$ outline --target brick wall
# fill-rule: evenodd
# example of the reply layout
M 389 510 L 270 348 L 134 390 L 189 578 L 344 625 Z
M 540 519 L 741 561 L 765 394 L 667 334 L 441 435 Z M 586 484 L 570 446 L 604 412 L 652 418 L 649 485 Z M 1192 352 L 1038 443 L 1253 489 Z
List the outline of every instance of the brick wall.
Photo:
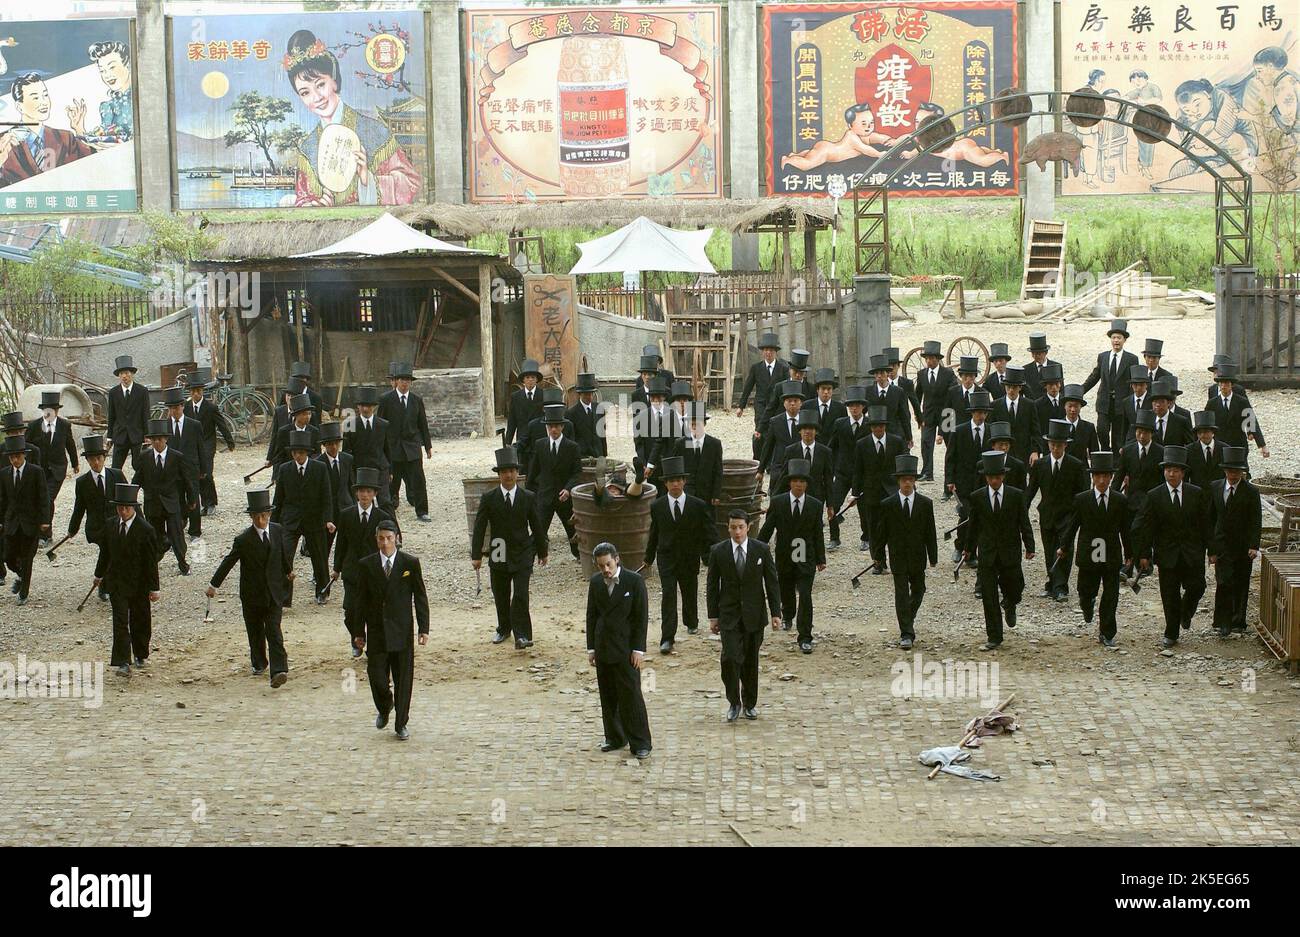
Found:
M 481 387 L 482 377 L 481 368 L 456 368 L 452 369 L 416 369 L 411 389 L 424 400 L 431 436 L 444 438 L 467 437 L 473 432 L 481 433 L 483 416 Z

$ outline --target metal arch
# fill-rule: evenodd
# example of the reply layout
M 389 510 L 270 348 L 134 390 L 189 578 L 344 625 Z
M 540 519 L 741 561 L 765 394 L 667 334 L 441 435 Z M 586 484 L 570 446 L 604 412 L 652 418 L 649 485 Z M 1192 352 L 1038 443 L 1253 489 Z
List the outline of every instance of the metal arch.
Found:
M 883 164 L 912 144 L 918 150 L 889 173 L 881 186 L 854 186 L 854 224 L 858 273 L 890 271 L 887 231 L 888 189 L 891 182 L 923 158 L 975 129 L 1036 117 L 1079 116 L 1139 130 L 1148 130 L 1125 118 L 1129 111 L 1144 112 L 1168 122 L 1183 135 L 1176 143 L 1168 134 L 1163 139 L 1215 178 L 1216 263 L 1250 264 L 1253 248 L 1251 192 L 1253 179 L 1233 157 L 1206 136 L 1172 116 L 1120 98 L 1116 116 L 1071 110 L 1061 102 L 1076 92 L 1015 92 L 960 109 L 943 117 L 953 121 L 954 130 L 922 149 L 914 138 L 924 128 L 918 128 L 879 155 L 863 175 L 867 179 L 883 171 Z M 1047 99 L 1047 108 L 997 117 L 986 116 L 986 108 L 1022 97 Z M 1201 158 L 1187 149 L 1194 140 L 1203 143 L 1213 155 Z M 1217 158 L 1236 171 L 1236 175 L 1224 175 L 1206 161 Z M 978 121 L 958 128 L 956 118 L 973 113 Z M 883 233 L 883 239 L 867 238 Z

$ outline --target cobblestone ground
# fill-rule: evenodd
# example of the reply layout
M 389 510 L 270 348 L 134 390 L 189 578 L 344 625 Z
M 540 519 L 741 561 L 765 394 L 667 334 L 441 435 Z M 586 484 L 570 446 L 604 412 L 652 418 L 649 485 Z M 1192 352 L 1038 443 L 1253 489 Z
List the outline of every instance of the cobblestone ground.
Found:
M 576 562 L 561 550 L 534 578 L 535 647 L 526 653 L 488 644 L 494 621 L 489 595 L 475 598 L 459 480 L 492 464 L 490 440 L 439 442 L 430 466 L 434 524 L 418 524 L 403 510 L 406 547 L 422 558 L 434 611 L 432 642 L 418 650 L 410 742 L 376 730 L 365 673 L 347 654 L 338 593 L 326 607 L 298 606 L 285 617 L 293 673 L 278 691 L 251 676 L 233 576 L 205 625 L 202 589 L 230 539 L 244 524 L 239 476 L 257 464 L 249 450 L 218 458 L 222 514 L 206 520 L 204 541 L 192 548 L 196 575 L 182 580 L 166 558 L 150 668 L 125 681 L 109 675 L 99 709 L 77 700 L 0 699 L 0 819 L 9 843 L 122 844 L 417 844 L 1118 843 L 1292 843 L 1300 837 L 1300 688 L 1253 637 L 1222 642 L 1209 636 L 1206 610 L 1173 656 L 1162 656 L 1156 585 L 1121 599 L 1120 649 L 1106 651 L 1083 626 L 1077 608 L 1037 598 L 1042 558 L 1031 562 L 1021 623 L 997 654 L 978 652 L 984 631 L 968 575 L 954 585 L 948 553 L 930 574 L 915 657 L 897 649 L 889 577 L 865 577 L 855 592 L 848 579 L 866 563 L 848 541 L 817 580 L 816 653 L 799 655 L 787 634 L 767 634 L 758 721 L 725 725 L 715 640 L 682 636 L 672 657 L 658 655 L 658 584 L 652 581 L 651 652 L 645 687 L 656 751 L 645 763 L 600 751 L 599 705 L 583 649 L 583 585 Z M 108 611 L 94 599 L 82 615 L 73 610 L 90 583 L 91 550 L 70 543 L 52 565 L 41 558 L 29 606 L 0 590 L 0 661 L 107 661 Z M 1020 731 L 984 742 L 971 765 L 1001 775 L 1000 783 L 927 776 L 916 757 L 923 748 L 955 744 L 966 721 L 1013 691 Z M 915 669 L 947 661 L 963 666 L 996 664 L 969 693 L 909 681 Z M 1295 413 L 1295 397 L 1281 393 L 1258 398 L 1278 454 L 1295 452 L 1282 427 Z M 742 454 L 747 421 L 721 415 L 709 424 L 732 456 Z M 71 496 L 61 499 L 56 529 L 66 525 Z M 956 513 L 944 503 L 937 520 L 950 527 Z

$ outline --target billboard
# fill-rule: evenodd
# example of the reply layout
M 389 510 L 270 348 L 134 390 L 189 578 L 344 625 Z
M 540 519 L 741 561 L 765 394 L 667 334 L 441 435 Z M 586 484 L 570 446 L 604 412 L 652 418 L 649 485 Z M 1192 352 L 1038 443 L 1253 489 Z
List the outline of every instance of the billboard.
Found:
M 373 12 L 369 13 L 306 13 L 173 17 L 172 30 L 176 188 L 180 209 L 408 204 L 422 199 L 427 189 L 426 70 L 422 12 Z
M 510 10 L 466 10 L 464 32 L 468 127 L 468 176 L 471 202 L 618 197 L 720 197 L 723 193 L 724 138 L 721 86 L 721 13 L 717 4 L 685 7 L 545 8 Z
M 61 214 L 103 211 L 134 211 L 137 205 L 137 187 L 131 23 L 125 19 L 54 22 L 11 22 L 0 24 L 0 132 L 0 214 L 57 212 Z
M 767 4 L 763 9 L 763 76 L 764 164 L 768 195 L 823 195 L 832 180 L 843 180 L 850 189 L 883 183 L 904 160 L 895 157 L 868 179 L 873 162 L 900 139 L 967 106 L 978 105 L 1019 82 L 1017 4 L 1012 0 L 977 2 Z M 942 149 L 923 157 L 890 184 L 891 195 L 1015 195 L 1019 177 L 1014 130 L 1009 126 L 973 127 L 973 118 L 955 121 L 959 129 L 970 128 Z
M 1300 88 L 1294 46 L 1300 7 L 1293 3 L 1228 3 L 1223 0 L 1151 0 L 1135 6 L 1130 0 L 1085 0 L 1061 9 L 1061 90 L 1089 88 L 1112 100 L 1107 110 L 1117 116 L 1123 101 L 1164 108 L 1174 118 L 1205 135 L 1254 177 L 1255 191 L 1296 188 L 1296 145 L 1300 135 L 1297 105 Z M 1194 143 L 1194 159 L 1165 143 L 1147 143 L 1137 139 L 1133 129 L 1104 121 L 1083 129 L 1065 121 L 1064 128 L 1083 142 L 1082 175 L 1062 180 L 1064 194 L 1105 194 L 1214 192 L 1214 180 L 1203 163 L 1222 165 L 1225 161 L 1202 143 Z M 1177 128 L 1169 136 L 1178 140 Z

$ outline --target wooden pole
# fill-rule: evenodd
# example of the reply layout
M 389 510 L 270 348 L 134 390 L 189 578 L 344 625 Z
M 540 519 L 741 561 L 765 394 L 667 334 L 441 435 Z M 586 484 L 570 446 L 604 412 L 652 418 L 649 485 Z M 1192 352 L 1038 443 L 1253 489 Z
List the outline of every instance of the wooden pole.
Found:
M 491 439 L 496 430 L 495 397 L 494 358 L 495 345 L 493 335 L 491 293 L 492 268 L 489 263 L 483 262 L 479 264 L 479 282 L 478 297 L 480 321 L 481 359 L 481 383 L 483 400 L 482 435 Z

